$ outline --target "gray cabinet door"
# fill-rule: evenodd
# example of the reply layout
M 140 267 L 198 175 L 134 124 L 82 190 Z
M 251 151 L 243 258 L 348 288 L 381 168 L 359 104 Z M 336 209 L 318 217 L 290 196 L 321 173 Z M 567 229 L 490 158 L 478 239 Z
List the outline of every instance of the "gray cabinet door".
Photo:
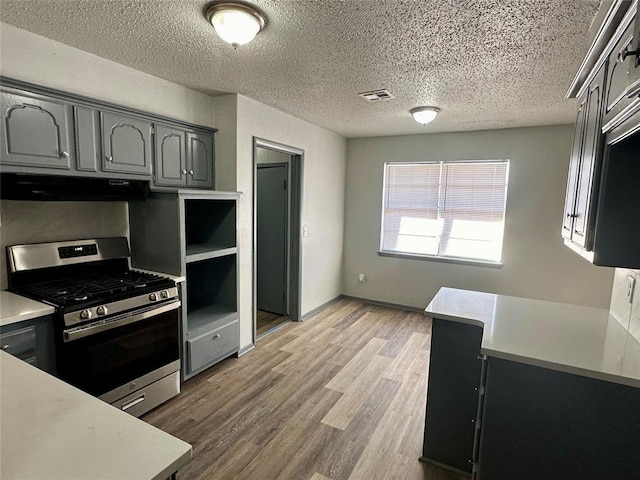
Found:
M 188 172 L 187 179 L 187 187 L 213 188 L 213 170 L 214 162 L 213 137 L 211 134 L 191 132 L 187 132 L 187 168 Z
M 573 242 L 588 250 L 592 248 L 593 237 L 592 232 L 597 204 L 604 139 L 601 130 L 602 114 L 604 109 L 603 104 L 603 87 L 605 79 L 605 67 L 603 66 L 588 88 L 588 96 L 585 129 L 577 187 L 572 238 Z
M 156 124 L 155 129 L 155 184 L 161 186 L 185 186 L 187 176 L 186 163 L 185 132 L 181 130 L 161 125 Z
M 575 215 L 575 205 L 579 171 L 582 154 L 584 133 L 586 121 L 587 107 L 587 101 L 588 97 L 586 94 L 579 98 L 579 105 L 575 128 L 569 168 L 565 204 L 562 228 L 562 236 L 567 239 L 571 239 L 573 230 L 573 226 Z
M 0 158 L 3 164 L 63 169 L 70 169 L 72 156 L 70 136 L 71 132 L 71 107 L 61 102 L 43 99 L 39 97 L 28 97 L 2 91 L 1 98 L 1 104 L 3 119 L 1 134 L 2 147 Z
M 152 171 L 151 132 L 151 124 L 147 121 L 122 115 L 105 112 L 101 112 L 102 141 L 104 155 L 103 168 L 105 172 L 151 175 Z

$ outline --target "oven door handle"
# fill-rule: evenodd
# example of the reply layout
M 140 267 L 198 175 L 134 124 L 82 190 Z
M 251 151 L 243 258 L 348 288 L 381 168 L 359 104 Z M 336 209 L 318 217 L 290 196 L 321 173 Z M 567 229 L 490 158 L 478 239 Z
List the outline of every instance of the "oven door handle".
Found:
M 181 301 L 173 301 L 167 304 L 148 310 L 133 315 L 121 316 L 111 321 L 107 320 L 103 322 L 91 324 L 64 331 L 64 342 L 70 342 L 87 336 L 106 331 L 133 323 L 180 308 Z

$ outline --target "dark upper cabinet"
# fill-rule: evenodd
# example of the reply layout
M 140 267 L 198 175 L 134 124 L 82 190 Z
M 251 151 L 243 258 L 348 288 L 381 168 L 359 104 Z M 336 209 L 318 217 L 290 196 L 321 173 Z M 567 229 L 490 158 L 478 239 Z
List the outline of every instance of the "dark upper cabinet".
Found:
M 576 125 L 573 148 L 570 166 L 563 224 L 563 235 L 566 239 L 583 248 L 589 248 L 592 241 L 592 226 L 597 200 L 600 175 L 600 168 L 604 139 L 601 129 L 603 102 L 603 85 L 605 78 L 606 67 L 602 65 L 598 73 L 586 89 L 580 98 L 578 119 Z
M 564 212 L 562 227 L 562 236 L 567 239 L 571 240 L 573 230 L 576 196 L 578 185 L 578 177 L 579 173 L 583 147 L 583 141 L 586 123 L 587 105 L 588 96 L 586 92 L 579 99 L 579 104 L 574 131 L 574 135 L 570 160 Z
M 640 216 L 638 212 L 640 197 L 637 186 L 640 182 L 640 87 L 636 95 L 632 94 L 634 82 L 638 83 L 637 50 L 638 41 L 637 2 L 616 0 L 612 2 L 603 2 L 603 8 L 608 8 L 602 25 L 595 25 L 598 32 L 588 53 L 568 92 L 567 97 L 578 96 L 578 112 L 569 170 L 562 229 L 565 245 L 596 265 L 629 268 L 640 268 Z
M 187 164 L 188 168 L 187 187 L 213 188 L 214 179 L 213 174 L 214 156 L 213 143 L 213 135 L 205 133 L 195 132 L 187 132 Z
M 73 130 L 71 108 L 63 102 L 59 102 L 37 96 L 30 97 L 7 92 L 1 92 L 2 121 L 1 136 L 2 148 L 0 158 L 3 164 L 8 165 L 62 169 L 71 169 L 73 154 L 71 136 Z
M 145 120 L 108 112 L 100 112 L 103 153 L 104 151 L 103 168 L 105 172 L 151 175 L 152 169 L 151 123 Z
M 188 172 L 186 168 L 186 156 L 185 131 L 178 129 L 156 124 L 155 129 L 155 184 L 161 186 L 178 187 L 186 185 L 186 180 Z

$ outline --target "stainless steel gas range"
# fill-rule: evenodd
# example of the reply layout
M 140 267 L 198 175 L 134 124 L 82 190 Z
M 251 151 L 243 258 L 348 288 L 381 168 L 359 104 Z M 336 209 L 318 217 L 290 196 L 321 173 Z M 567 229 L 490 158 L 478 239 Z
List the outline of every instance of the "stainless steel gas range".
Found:
M 109 238 L 11 246 L 7 248 L 9 271 L 9 286 L 11 291 L 51 305 L 56 308 L 54 323 L 57 377 L 135 416 L 139 416 L 179 393 L 180 389 L 179 335 L 180 301 L 175 283 L 169 278 L 129 269 L 129 244 L 125 237 Z

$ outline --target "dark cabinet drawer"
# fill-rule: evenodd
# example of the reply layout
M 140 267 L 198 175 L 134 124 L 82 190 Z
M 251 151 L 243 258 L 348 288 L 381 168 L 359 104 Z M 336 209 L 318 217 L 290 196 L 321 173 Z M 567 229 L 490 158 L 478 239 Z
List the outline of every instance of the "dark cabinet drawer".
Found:
M 195 338 L 187 340 L 188 363 L 190 372 L 194 372 L 227 356 L 237 351 L 239 347 L 239 322 L 236 320 L 231 323 L 205 334 L 199 336 Z
M 2 350 L 21 359 L 26 360 L 36 356 L 36 328 L 34 324 L 30 326 L 6 333 L 0 334 L 0 343 Z

